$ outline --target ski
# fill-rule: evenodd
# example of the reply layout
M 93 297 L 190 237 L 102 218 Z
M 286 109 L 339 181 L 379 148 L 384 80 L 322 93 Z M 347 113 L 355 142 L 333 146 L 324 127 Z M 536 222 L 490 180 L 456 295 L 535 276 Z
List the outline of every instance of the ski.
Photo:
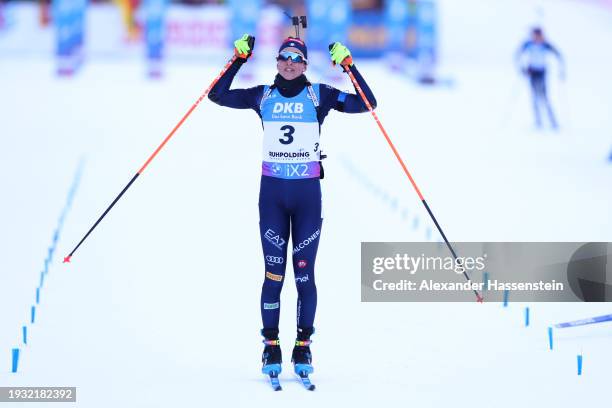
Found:
M 282 389 L 282 385 L 281 387 L 278 375 L 279 374 L 273 371 L 268 374 L 268 377 L 270 381 L 270 383 L 274 391 L 281 391 Z
M 311 391 L 315 391 L 315 385 L 310 381 L 309 374 L 313 372 L 313 367 L 309 364 L 295 364 L 294 369 L 295 373 L 300 379 L 302 384 L 307 390 Z
M 282 389 L 278 376 L 282 369 L 280 364 L 270 364 L 262 366 L 262 373 L 268 376 L 271 385 L 274 391 L 281 391 Z
M 564 328 L 581 326 L 605 322 L 612 321 L 612 314 L 600 316 L 579 320 L 561 323 L 554 325 L 555 328 Z
M 308 390 L 310 391 L 314 391 L 316 387 L 315 386 L 311 381 L 309 378 L 308 374 L 305 372 L 299 372 L 298 375 L 301 381 L 303 386 Z

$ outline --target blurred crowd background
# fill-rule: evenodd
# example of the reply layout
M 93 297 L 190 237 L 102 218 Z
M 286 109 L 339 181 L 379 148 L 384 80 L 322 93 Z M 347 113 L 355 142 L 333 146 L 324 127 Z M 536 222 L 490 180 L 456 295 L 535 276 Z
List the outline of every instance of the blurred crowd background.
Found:
M 549 103 L 546 71 L 550 64 L 546 60 L 558 57 L 552 69 L 565 79 L 567 65 L 570 72 L 580 63 L 587 68 L 573 71 L 575 77 L 593 74 L 598 66 L 612 60 L 606 51 L 605 37 L 590 35 L 589 23 L 578 16 L 546 13 L 561 5 L 571 4 L 582 9 L 592 9 L 612 26 L 612 0 L 508 0 L 486 1 L 466 0 L 182 0 L 67 0 L 12 1 L 0 0 L 0 58 L 53 57 L 57 76 L 73 77 L 90 61 L 105 59 L 123 60 L 138 59 L 144 62 L 144 74 L 152 79 L 162 79 L 170 62 L 208 63 L 217 67 L 231 55 L 233 41 L 246 33 L 256 35 L 254 61 L 273 61 L 280 39 L 295 34 L 290 16 L 307 16 L 307 26 L 300 34 L 308 44 L 310 68 L 329 65 L 327 51 L 329 43 L 337 41 L 345 43 L 359 61 L 370 59 L 379 62 L 391 71 L 420 85 L 453 85 L 456 75 L 474 72 L 475 67 L 504 73 L 506 80 L 500 88 L 517 87 L 505 69 L 523 74 L 531 93 L 532 114 L 536 127 L 540 128 L 542 113 L 548 113 L 552 127 L 558 129 L 553 106 Z M 445 72 L 443 63 L 459 56 L 464 66 Z M 604 88 L 591 90 L 603 96 Z M 515 9 L 511 16 L 503 14 Z M 612 161 L 612 152 L 605 155 Z M 591 61 L 595 54 L 599 61 Z M 324 78 L 333 83 L 335 78 Z
M 330 40 L 346 42 L 356 57 L 376 58 L 386 54 L 393 57 L 396 65 L 402 64 L 403 57 L 420 64 L 422 75 L 429 76 L 437 56 L 437 6 L 435 0 L 308 0 L 300 1 L 278 0 L 230 0 L 222 1 L 200 0 L 118 0 L 110 1 L 90 0 L 44 0 L 39 2 L 25 1 L 3 2 L 0 20 L 0 53 L 54 53 L 58 60 L 58 74 L 70 75 L 76 72 L 86 58 L 126 56 L 132 54 L 145 56 L 150 62 L 150 75 L 158 77 L 161 73 L 160 63 L 166 58 L 208 58 L 228 50 L 234 39 L 245 33 L 255 34 L 257 41 L 258 55 L 274 52 L 281 37 L 295 34 L 287 15 L 307 15 L 307 28 L 300 33 L 306 41 L 315 60 L 325 53 Z

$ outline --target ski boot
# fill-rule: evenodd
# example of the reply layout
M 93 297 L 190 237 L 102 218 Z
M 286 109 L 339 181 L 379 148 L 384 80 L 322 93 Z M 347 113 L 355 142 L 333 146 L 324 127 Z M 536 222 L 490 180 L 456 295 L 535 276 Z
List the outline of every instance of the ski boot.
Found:
M 310 337 L 314 332 L 314 328 L 298 328 L 296 342 L 292 354 L 292 361 L 294 365 L 294 371 L 300 378 L 304 386 L 309 390 L 314 390 L 315 386 L 310 381 L 308 376 L 314 371 L 312 364 L 312 355 L 310 349 L 311 342 Z
M 261 333 L 264 338 L 263 342 L 265 345 L 262 355 L 262 373 L 269 377 L 271 384 L 275 391 L 278 391 L 282 389 L 279 382 L 278 377 L 282 370 L 282 356 L 278 337 L 279 329 L 262 329 Z

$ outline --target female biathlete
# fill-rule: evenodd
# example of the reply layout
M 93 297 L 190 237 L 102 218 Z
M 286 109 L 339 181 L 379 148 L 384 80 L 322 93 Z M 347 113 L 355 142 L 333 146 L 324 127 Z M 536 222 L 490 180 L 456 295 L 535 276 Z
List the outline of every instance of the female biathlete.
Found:
M 209 93 L 210 100 L 222 106 L 240 109 L 253 109 L 262 120 L 263 130 L 262 173 L 259 200 L 260 229 L 265 271 L 260 304 L 263 327 L 260 333 L 264 336 L 263 369 L 264 374 L 280 373 L 282 360 L 279 338 L 280 295 L 285 277 L 286 261 L 290 235 L 292 239 L 291 253 L 298 295 L 297 308 L 297 337 L 292 354 L 295 372 L 307 375 L 312 372 L 311 336 L 314 332 L 314 320 L 317 301 L 314 270 L 322 223 L 320 178 L 322 179 L 320 130 L 324 120 L 331 109 L 348 113 L 356 113 L 368 111 L 362 99 L 355 94 L 342 92 L 328 85 L 310 83 L 304 74 L 308 67 L 307 47 L 300 38 L 287 38 L 281 44 L 277 58 L 277 74 L 272 85 L 261 85 L 246 89 L 229 89 L 238 71 L 251 55 L 250 36 L 246 35 L 234 42 L 237 58 Z M 350 51 L 340 43 L 335 43 L 330 50 L 331 60 L 350 69 L 372 106 L 376 108 L 376 99 L 353 63 Z

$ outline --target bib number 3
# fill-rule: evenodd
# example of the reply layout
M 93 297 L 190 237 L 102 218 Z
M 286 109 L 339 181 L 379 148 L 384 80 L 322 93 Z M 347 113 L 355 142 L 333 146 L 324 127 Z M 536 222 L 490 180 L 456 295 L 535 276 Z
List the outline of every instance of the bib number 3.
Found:
M 279 142 L 285 145 L 291 144 L 292 143 L 294 139 L 293 135 L 295 131 L 294 127 L 289 125 L 285 125 L 280 128 L 281 131 L 285 131 L 285 132 L 282 136 L 286 138 L 287 139 L 279 139 Z

